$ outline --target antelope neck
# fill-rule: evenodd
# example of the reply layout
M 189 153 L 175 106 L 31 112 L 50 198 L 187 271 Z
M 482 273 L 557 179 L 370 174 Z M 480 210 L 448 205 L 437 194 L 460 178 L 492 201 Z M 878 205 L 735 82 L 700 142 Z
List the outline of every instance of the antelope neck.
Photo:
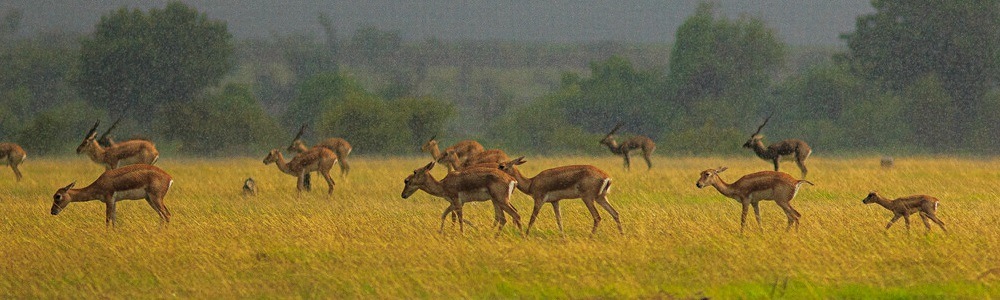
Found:
M 440 181 L 436 180 L 429 172 L 426 173 L 427 179 L 427 184 L 421 185 L 421 189 L 431 195 L 439 197 L 447 198 L 447 194 L 443 186 Z
M 91 186 L 88 186 L 83 188 L 77 189 L 73 189 L 67 190 L 67 194 L 71 198 L 71 202 L 83 202 L 95 200 L 103 200 L 103 195 L 98 194 Z
M 716 180 L 713 180 L 712 185 L 714 187 L 722 194 L 730 198 L 735 198 L 738 192 L 725 182 L 717 175 L 715 175 Z

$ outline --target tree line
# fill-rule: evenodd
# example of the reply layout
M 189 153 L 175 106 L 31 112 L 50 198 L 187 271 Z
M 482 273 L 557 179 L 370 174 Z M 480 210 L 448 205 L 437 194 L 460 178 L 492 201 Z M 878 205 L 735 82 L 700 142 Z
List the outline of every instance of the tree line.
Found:
M 68 154 L 94 119 L 123 119 L 115 133 L 119 139 L 137 135 L 156 140 L 160 149 L 194 155 L 256 155 L 285 144 L 300 125 L 308 125 L 307 141 L 336 135 L 352 142 L 359 153 L 413 154 L 421 143 L 435 134 L 445 142 L 471 138 L 514 152 L 549 154 L 602 153 L 596 141 L 619 122 L 625 123 L 622 133 L 648 135 L 659 143 L 659 153 L 698 155 L 734 153 L 766 116 L 774 116 L 763 132 L 769 139 L 802 138 L 820 152 L 911 153 L 998 153 L 1000 97 L 997 93 L 999 4 L 995 1 L 958 1 L 930 4 L 874 0 L 875 13 L 858 17 L 855 31 L 843 34 L 846 48 L 813 52 L 814 59 L 784 44 L 764 21 L 754 17 L 725 18 L 713 4 L 704 3 L 678 28 L 674 45 L 634 45 L 612 42 L 566 45 L 504 41 L 406 41 L 399 32 L 365 26 L 342 38 L 325 15 L 316 17 L 324 32 L 318 36 L 303 34 L 276 35 L 268 39 L 234 40 L 223 23 L 177 1 L 149 11 L 123 9 L 106 13 L 87 36 L 55 33 L 24 37 L 16 35 L 21 13 L 4 11 L 0 31 L 0 139 L 21 143 L 30 153 Z

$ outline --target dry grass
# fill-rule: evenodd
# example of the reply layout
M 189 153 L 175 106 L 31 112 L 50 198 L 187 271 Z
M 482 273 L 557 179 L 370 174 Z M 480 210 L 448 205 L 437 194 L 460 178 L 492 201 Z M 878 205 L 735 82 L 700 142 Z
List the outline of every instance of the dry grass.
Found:
M 558 235 L 550 206 L 545 207 L 529 238 L 509 227 L 497 238 L 489 228 L 493 208 L 484 202 L 467 205 L 467 216 L 480 227 L 461 234 L 450 224 L 443 234 L 437 233 L 438 217 L 447 204 L 420 191 L 408 200 L 399 199 L 403 178 L 427 161 L 423 158 L 354 159 L 350 181 L 339 180 L 333 198 L 325 198 L 325 183 L 316 180 L 313 192 L 295 197 L 294 179 L 255 158 L 223 160 L 162 160 L 160 165 L 177 180 L 165 201 L 175 217 L 168 228 L 159 228 L 155 213 L 143 202 L 131 201 L 118 206 L 119 227 L 111 231 L 104 226 L 103 205 L 97 202 L 73 203 L 59 216 L 48 215 L 52 192 L 74 180 L 88 185 L 103 169 L 83 159 L 33 159 L 24 164 L 25 180 L 16 184 L 9 169 L 0 170 L 0 298 L 234 298 L 238 297 L 347 298 L 692 298 L 883 298 L 934 297 L 989 298 L 1000 294 L 1000 276 L 994 270 L 1000 266 L 1000 212 L 997 208 L 1000 161 L 941 158 L 898 158 L 894 170 L 882 170 L 877 158 L 843 159 L 810 158 L 810 179 L 818 185 L 804 187 L 792 204 L 804 215 L 798 232 L 784 233 L 784 214 L 771 202 L 762 203 L 762 232 L 751 218 L 747 234 L 739 234 L 739 205 L 710 188 L 699 190 L 694 185 L 698 172 L 709 167 L 730 166 L 722 177 L 731 182 L 743 174 L 768 168 L 767 162 L 749 158 L 656 158 L 656 169 L 624 172 L 617 157 L 530 158 L 522 170 L 530 176 L 545 168 L 565 164 L 591 163 L 609 172 L 614 179 L 610 200 L 622 214 L 625 235 L 619 235 L 608 215 L 595 236 L 589 237 L 590 217 L 579 200 L 562 201 L 565 236 Z M 890 197 L 924 192 L 942 199 L 939 215 L 952 232 L 946 235 L 936 228 L 928 235 L 917 217 L 909 235 L 901 221 L 888 232 L 881 230 L 891 215 L 881 207 L 861 205 L 861 199 L 873 188 Z M 259 196 L 247 199 L 240 195 L 242 181 L 250 175 L 258 181 Z M 529 197 L 517 193 L 512 200 L 526 222 L 531 210 Z

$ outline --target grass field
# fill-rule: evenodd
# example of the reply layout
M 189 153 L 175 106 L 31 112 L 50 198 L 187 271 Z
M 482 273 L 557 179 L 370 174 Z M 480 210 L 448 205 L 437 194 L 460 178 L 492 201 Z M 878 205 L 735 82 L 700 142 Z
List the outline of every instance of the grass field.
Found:
M 879 169 L 878 158 L 810 158 L 810 179 L 817 186 L 804 186 L 792 204 L 804 215 L 798 232 L 785 233 L 783 212 L 771 202 L 762 203 L 763 230 L 750 218 L 747 234 L 739 234 L 739 205 L 710 188 L 696 189 L 698 171 L 726 164 L 730 169 L 720 175 L 730 183 L 743 174 L 768 168 L 767 162 L 749 158 L 689 158 L 657 157 L 655 170 L 622 170 L 620 158 L 608 157 L 529 158 L 521 170 L 530 176 L 545 168 L 566 164 L 591 163 L 609 172 L 615 181 L 609 198 L 621 214 L 625 233 L 619 236 L 608 214 L 594 237 L 589 236 L 590 217 L 580 200 L 562 201 L 565 235 L 559 235 L 551 209 L 547 204 L 529 237 L 509 226 L 497 237 L 491 229 L 492 207 L 486 203 L 466 204 L 466 216 L 479 227 L 461 232 L 450 224 L 438 234 L 439 214 L 448 204 L 421 191 L 406 200 L 400 198 L 404 177 L 427 162 L 426 158 L 355 158 L 349 180 L 339 180 L 333 197 L 325 197 L 325 183 L 316 179 L 313 192 L 296 197 L 293 178 L 261 164 L 260 158 L 215 160 L 163 159 L 158 165 L 174 176 L 176 182 L 165 200 L 174 217 L 168 228 L 160 228 L 156 214 L 142 201 L 129 201 L 118 206 L 119 226 L 112 230 L 104 226 L 104 206 L 98 202 L 73 203 L 57 217 L 49 215 L 53 191 L 75 180 L 86 186 L 101 173 L 102 168 L 82 158 L 53 159 L 31 158 L 23 165 L 26 179 L 18 184 L 7 167 L 0 171 L 0 298 L 535 298 L 966 298 L 979 299 L 1000 297 L 1000 271 L 986 272 L 1000 267 L 1000 190 L 1000 159 L 898 158 L 894 170 Z M 928 235 L 917 217 L 909 234 L 901 220 L 887 233 L 882 229 L 892 214 L 878 206 L 860 203 L 871 189 L 892 197 L 925 192 L 941 199 L 939 215 L 951 231 L 947 235 L 935 227 Z M 261 194 L 250 198 L 241 197 L 242 180 L 250 175 L 257 180 Z M 526 221 L 531 209 L 529 197 L 516 192 L 512 200 Z

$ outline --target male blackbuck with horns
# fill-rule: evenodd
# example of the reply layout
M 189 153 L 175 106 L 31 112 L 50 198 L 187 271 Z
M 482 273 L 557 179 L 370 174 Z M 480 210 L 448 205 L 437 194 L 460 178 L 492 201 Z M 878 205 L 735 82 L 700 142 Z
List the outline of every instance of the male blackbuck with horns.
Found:
M 804 179 L 808 171 L 804 161 L 811 155 L 812 150 L 806 142 L 798 139 L 787 139 L 770 145 L 765 147 L 762 141 L 764 137 L 759 134 L 762 129 L 767 123 L 771 116 L 768 116 L 763 123 L 759 126 L 757 130 L 743 146 L 743 148 L 748 148 L 753 150 L 757 156 L 764 160 L 773 162 L 774 171 L 779 171 L 779 161 L 784 157 L 789 157 L 793 155 L 796 162 L 802 173 Z
M 82 142 L 76 149 L 77 154 L 81 154 L 86 153 L 92 161 L 105 166 L 106 170 L 115 169 L 121 165 L 140 164 L 154 164 L 159 157 L 159 153 L 152 142 L 144 140 L 131 140 L 117 143 L 108 147 L 101 146 L 96 139 L 96 130 L 100 123 L 99 119 L 86 135 Z
M 279 170 L 284 173 L 297 177 L 297 189 L 299 193 L 306 189 L 304 180 L 306 175 L 311 172 L 318 172 L 323 176 L 329 186 L 328 195 L 332 195 L 335 184 L 329 172 L 338 159 L 334 152 L 324 147 L 313 147 L 297 155 L 290 161 L 286 161 L 279 149 L 272 149 L 262 162 L 266 165 L 275 163 Z
M 726 170 L 726 166 L 715 169 L 709 169 L 701 172 L 700 177 L 696 184 L 699 189 L 710 185 L 714 187 L 724 196 L 734 199 L 742 204 L 741 225 L 741 233 L 744 230 L 749 207 L 753 207 L 758 226 L 762 225 L 759 210 L 759 202 L 763 200 L 772 200 L 784 210 L 788 220 L 787 231 L 794 225 L 797 229 L 801 214 L 792 207 L 790 203 L 797 193 L 802 183 L 814 184 L 805 180 L 797 180 L 788 174 L 774 171 L 762 171 L 746 175 L 729 185 L 721 179 L 718 174 Z
M 57 190 L 53 197 L 53 204 L 51 208 L 51 215 L 57 215 L 71 203 L 98 200 L 106 204 L 106 224 L 113 227 L 116 222 L 116 203 L 121 200 L 132 200 L 145 199 L 150 206 L 157 212 L 161 220 L 161 224 L 169 223 L 171 214 L 164 204 L 164 198 L 173 182 L 172 177 L 162 170 L 154 166 L 142 164 L 124 166 L 116 169 L 106 171 L 92 183 L 86 187 L 74 190 L 75 182 Z
M 498 224 L 498 235 L 506 223 L 503 213 L 505 212 L 511 216 L 518 229 L 522 228 L 518 212 L 510 203 L 509 198 L 518 182 L 514 178 L 494 167 L 490 168 L 480 167 L 451 172 L 440 181 L 436 180 L 430 172 L 435 165 L 433 161 L 427 165 L 417 169 L 404 180 L 404 188 L 401 194 L 402 199 L 406 199 L 418 190 L 423 190 L 429 194 L 435 196 L 444 198 L 451 204 L 441 216 L 442 222 L 440 231 L 443 231 L 445 219 L 448 214 L 454 211 L 458 218 L 460 231 L 464 231 L 463 203 L 470 202 L 491 200 L 494 206 L 495 220 Z
M 599 143 L 608 147 L 610 151 L 614 154 L 623 156 L 626 170 L 630 169 L 630 151 L 637 149 L 641 149 L 644 158 L 647 164 L 648 169 L 652 168 L 651 157 L 656 148 L 655 143 L 649 138 L 645 136 L 635 136 L 626 140 L 620 144 L 616 142 L 614 135 L 623 125 L 623 123 L 618 123 Z
M 18 167 L 26 158 L 26 153 L 18 144 L 5 142 L 0 142 L 0 164 L 6 164 L 10 166 L 15 174 L 17 182 L 22 179 L 22 174 L 18 168 Z
M 443 152 L 439 149 L 439 144 L 434 135 L 425 144 L 421 146 L 421 151 L 430 153 L 435 161 L 447 167 L 449 171 L 455 170 L 470 157 L 476 154 L 484 151 L 484 147 L 479 143 L 473 140 L 464 140 L 446 148 Z
M 349 142 L 342 138 L 328 138 L 312 146 L 312 148 L 321 147 L 328 149 L 336 155 L 341 172 L 341 177 L 345 178 L 350 171 L 350 167 L 347 161 L 347 158 L 352 151 L 352 147 Z M 303 153 L 310 149 L 302 140 L 302 136 L 306 130 L 306 125 L 302 125 L 291 144 L 287 149 L 287 151 L 298 153 Z
M 875 192 L 871 192 L 862 202 L 866 204 L 876 203 L 892 212 L 894 215 L 885 227 L 887 231 L 901 216 L 904 220 L 906 225 L 907 231 L 909 231 L 910 225 L 909 216 L 914 213 L 918 213 L 922 220 L 928 232 L 932 229 L 928 221 L 928 218 L 938 225 L 943 231 L 947 232 L 942 221 L 935 215 L 940 201 L 934 197 L 926 195 L 913 195 L 892 200 L 882 197 Z
M 526 162 L 523 157 L 501 163 L 499 168 L 516 179 L 518 189 L 532 197 L 534 201 L 533 211 L 526 230 L 526 234 L 530 231 L 542 206 L 546 203 L 551 203 L 553 208 L 560 234 L 563 230 L 559 205 L 559 200 L 581 198 L 593 217 L 593 225 L 591 234 L 595 233 L 601 219 L 594 202 L 600 205 L 610 214 L 617 224 L 619 233 L 623 232 L 618 213 L 607 200 L 607 195 L 610 190 L 611 180 L 608 174 L 593 166 L 587 165 L 575 165 L 558 167 L 545 170 L 530 178 L 524 176 L 515 166 Z

